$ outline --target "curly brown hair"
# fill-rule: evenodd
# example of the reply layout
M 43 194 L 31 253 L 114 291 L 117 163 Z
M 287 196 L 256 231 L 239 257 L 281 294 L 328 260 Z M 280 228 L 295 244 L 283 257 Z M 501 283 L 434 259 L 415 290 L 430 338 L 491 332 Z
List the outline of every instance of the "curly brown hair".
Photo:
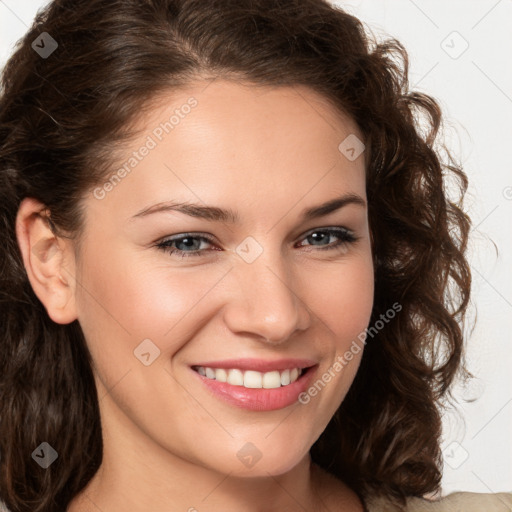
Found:
M 371 321 L 373 325 L 396 302 L 403 311 L 368 341 L 356 378 L 341 406 L 311 450 L 312 460 L 345 482 L 362 496 L 372 492 L 402 501 L 407 496 L 420 496 L 439 489 L 441 477 L 441 408 L 458 373 L 465 376 L 463 344 L 464 319 L 469 301 L 471 274 L 465 255 L 470 222 L 461 205 L 468 184 L 466 175 L 439 139 L 442 117 L 439 105 L 430 95 L 409 90 L 407 50 L 396 39 L 377 40 L 357 18 L 322 0 L 55 0 L 39 11 L 31 28 L 19 42 L 2 73 L 0 104 L 0 368 L 0 497 L 12 512 L 63 511 L 94 475 L 102 460 L 101 424 L 90 354 L 78 321 L 63 326 L 52 321 L 31 288 L 15 234 L 15 219 L 22 199 L 32 196 L 44 204 L 51 215 L 52 227 L 79 242 L 84 217 L 82 199 L 106 177 L 114 151 L 134 135 L 128 128 L 158 93 L 188 84 L 196 77 L 229 77 L 267 86 L 305 85 L 322 94 L 357 123 L 366 144 L 366 177 L 370 227 L 375 257 L 375 295 Z M 41 439 L 46 439 L 66 462 L 43 472 L 33 471 L 30 455 Z M 31 45 L 45 31 L 57 40 L 58 48 L 47 58 L 42 58 Z M 449 198 L 445 177 L 458 183 L 457 198 Z

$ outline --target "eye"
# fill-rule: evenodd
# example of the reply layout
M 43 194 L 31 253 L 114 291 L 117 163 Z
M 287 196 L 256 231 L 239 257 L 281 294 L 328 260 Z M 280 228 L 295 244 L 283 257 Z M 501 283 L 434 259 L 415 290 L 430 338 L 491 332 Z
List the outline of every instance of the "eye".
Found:
M 205 241 L 207 245 L 214 245 L 213 241 L 209 236 L 189 233 L 186 233 L 163 240 L 157 243 L 156 247 L 172 255 L 176 255 L 181 258 L 202 256 L 209 249 L 201 248 L 201 244 Z M 328 228 L 316 229 L 308 233 L 304 239 L 308 241 L 310 246 L 319 248 L 317 250 L 346 250 L 348 244 L 355 243 L 358 239 L 351 231 L 343 227 Z M 339 239 L 334 242 L 326 242 L 331 236 Z M 314 242 L 319 242 L 318 246 Z
M 193 256 L 201 256 L 205 249 L 199 249 L 200 243 L 204 241 L 210 244 L 214 242 L 209 237 L 190 234 L 184 234 L 161 241 L 156 246 L 169 254 L 174 254 L 178 255 L 182 258 Z M 175 243 L 179 247 L 181 245 L 184 249 L 176 248 L 174 247 Z M 185 249 L 192 249 L 190 251 Z
M 343 227 L 332 227 L 334 228 L 316 229 L 306 236 L 305 239 L 309 241 L 310 240 L 314 242 L 321 242 L 320 247 L 317 244 L 318 250 L 335 250 L 346 249 L 347 245 L 356 242 L 358 239 L 353 232 Z M 338 241 L 333 243 L 324 243 L 332 236 L 338 238 Z

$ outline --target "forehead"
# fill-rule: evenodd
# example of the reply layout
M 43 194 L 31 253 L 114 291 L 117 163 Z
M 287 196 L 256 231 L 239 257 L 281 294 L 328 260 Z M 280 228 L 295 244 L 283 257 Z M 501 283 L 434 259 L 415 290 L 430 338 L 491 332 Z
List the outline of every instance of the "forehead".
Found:
M 211 165 L 215 159 L 245 160 L 246 165 L 252 161 L 260 165 L 268 158 L 267 166 L 275 168 L 281 163 L 294 165 L 301 159 L 307 166 L 312 159 L 320 162 L 319 154 L 332 161 L 339 157 L 339 144 L 349 136 L 364 139 L 358 126 L 350 117 L 332 104 L 329 99 L 308 87 L 300 85 L 272 87 L 218 79 L 211 81 L 200 81 L 179 89 L 162 93 L 152 99 L 145 115 L 139 118 L 138 127 L 142 132 L 141 142 L 150 134 L 158 146 L 156 153 L 164 146 L 170 150 L 180 148 L 180 154 L 187 155 L 187 159 L 208 160 Z M 180 155 L 174 150 L 175 163 Z M 302 166 L 295 166 L 298 172 Z
M 328 98 L 309 87 L 301 85 L 264 86 L 246 82 L 218 79 L 193 82 L 187 86 L 161 93 L 149 100 L 145 115 L 139 117 L 138 127 L 148 129 L 164 119 L 170 118 L 165 114 L 175 111 L 182 120 L 192 113 L 197 126 L 202 120 L 203 130 L 207 123 L 213 125 L 218 129 L 220 123 L 225 131 L 236 128 L 270 131 L 269 121 L 277 126 L 286 125 L 292 133 L 296 132 L 293 127 L 303 130 L 306 124 L 310 136 L 314 137 L 316 133 L 321 133 L 323 137 L 329 131 L 337 135 L 351 133 L 363 138 L 356 123 Z M 188 109 L 187 103 L 195 102 L 194 108 Z M 284 138 L 287 133 L 280 133 Z
M 326 195 L 341 192 L 365 193 L 364 153 L 354 161 L 347 160 L 338 147 L 348 137 L 363 138 L 356 124 L 321 95 L 304 86 L 263 87 L 222 80 L 200 82 L 162 94 L 152 99 L 134 126 L 140 133 L 112 169 L 125 167 L 124 177 L 107 196 L 108 203 L 118 211 L 128 214 L 135 208 L 140 209 L 147 203 L 174 199 L 200 201 L 218 204 L 224 200 L 232 203 L 235 197 L 246 202 L 259 195 L 267 196 L 283 205 L 299 202 L 306 194 L 311 201 L 324 200 Z M 144 157 L 133 155 L 145 147 Z M 126 204 L 134 207 L 126 212 Z

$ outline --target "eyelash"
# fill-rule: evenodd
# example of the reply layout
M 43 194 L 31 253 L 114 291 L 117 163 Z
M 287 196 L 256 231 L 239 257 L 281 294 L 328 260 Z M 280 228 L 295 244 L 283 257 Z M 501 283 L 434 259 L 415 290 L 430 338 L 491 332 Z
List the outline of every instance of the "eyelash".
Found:
M 187 239 L 196 239 L 208 242 L 212 244 L 214 243 L 212 239 L 207 236 L 189 233 L 185 233 L 174 238 L 164 240 L 156 244 L 156 247 L 170 255 L 181 255 L 181 259 L 195 256 L 202 256 L 205 250 L 185 251 L 171 247 L 171 244 Z M 338 242 L 318 247 L 318 250 L 341 250 L 347 244 L 354 244 L 359 238 L 354 235 L 350 230 L 342 227 L 337 228 L 331 228 L 317 229 L 308 233 L 304 238 L 307 238 L 315 233 L 323 233 L 336 236 L 340 239 Z M 312 248 L 317 246 L 310 245 Z

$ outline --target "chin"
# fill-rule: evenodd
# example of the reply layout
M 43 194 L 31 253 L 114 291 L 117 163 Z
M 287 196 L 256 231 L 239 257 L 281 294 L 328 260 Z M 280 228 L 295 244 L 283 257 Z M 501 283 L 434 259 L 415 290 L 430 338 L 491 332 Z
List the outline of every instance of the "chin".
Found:
M 226 446 L 220 459 L 215 457 L 215 462 L 208 466 L 218 472 L 241 478 L 256 478 L 282 475 L 290 471 L 302 462 L 309 452 L 309 447 L 298 446 L 285 442 L 279 442 L 278 446 L 262 439 L 261 443 L 249 441 L 245 442 L 235 441 L 232 446 Z

